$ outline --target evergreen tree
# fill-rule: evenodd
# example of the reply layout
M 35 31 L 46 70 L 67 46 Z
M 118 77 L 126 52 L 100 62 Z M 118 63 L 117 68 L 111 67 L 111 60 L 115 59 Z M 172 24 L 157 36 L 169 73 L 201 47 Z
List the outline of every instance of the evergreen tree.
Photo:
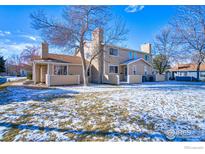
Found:
M 4 60 L 3 56 L 0 56 L 0 73 L 3 72 L 5 72 L 5 64 L 6 60 Z

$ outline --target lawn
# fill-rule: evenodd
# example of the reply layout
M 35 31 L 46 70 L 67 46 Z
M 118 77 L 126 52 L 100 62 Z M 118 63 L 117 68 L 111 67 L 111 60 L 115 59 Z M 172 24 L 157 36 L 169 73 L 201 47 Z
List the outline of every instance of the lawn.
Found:
M 19 84 L 17 85 L 13 84 L 0 90 L 0 141 L 205 141 L 205 84 L 198 82 L 194 83 L 188 82 L 154 82 L 150 83 L 131 85 L 114 86 L 108 85 L 92 85 L 88 87 L 76 86 L 48 88 L 32 88 L 24 87 Z

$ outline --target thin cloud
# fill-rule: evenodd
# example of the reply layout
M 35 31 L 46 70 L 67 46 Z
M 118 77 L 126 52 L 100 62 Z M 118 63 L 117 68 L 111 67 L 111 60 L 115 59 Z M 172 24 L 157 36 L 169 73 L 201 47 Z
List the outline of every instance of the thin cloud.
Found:
M 28 35 L 21 35 L 21 37 L 27 38 L 31 40 L 36 41 L 37 39 L 37 37 Z
M 10 35 L 12 33 L 8 31 L 3 32 L 8 35 Z
M 9 35 L 12 33 L 9 31 L 4 31 L 0 30 L 0 36 L 5 37 L 3 36 Z
M 131 5 L 125 8 L 125 10 L 126 12 L 131 13 L 135 13 L 143 10 L 144 8 L 144 6 L 142 5 Z

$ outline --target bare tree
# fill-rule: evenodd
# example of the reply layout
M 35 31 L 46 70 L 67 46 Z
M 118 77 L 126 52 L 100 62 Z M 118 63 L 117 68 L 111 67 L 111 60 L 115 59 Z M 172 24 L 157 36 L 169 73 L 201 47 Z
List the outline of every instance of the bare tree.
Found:
M 176 41 L 177 39 L 180 43 L 182 47 L 180 48 L 186 51 L 186 55 L 191 55 L 192 59 L 194 59 L 195 64 L 197 64 L 197 80 L 199 80 L 199 76 L 200 66 L 205 60 L 205 55 L 204 57 L 205 51 L 205 6 L 182 6 L 178 11 L 178 13 L 174 19 L 171 23 L 171 24 L 175 30 L 176 36 Z
M 17 76 L 20 74 L 21 64 L 22 63 L 21 59 L 19 55 L 13 54 L 14 55 L 10 55 L 12 56 L 8 58 L 6 62 L 6 71 L 7 73 L 15 71 Z
M 69 6 L 64 9 L 63 14 L 63 20 L 58 19 L 54 20 L 54 18 L 48 18 L 43 11 L 38 11 L 32 14 L 31 15 L 32 22 L 32 26 L 36 29 L 41 31 L 42 35 L 49 43 L 62 47 L 66 47 L 69 49 L 74 49 L 79 51 L 81 56 L 82 63 L 83 75 L 84 85 L 87 86 L 88 84 L 88 79 L 87 72 L 89 68 L 91 63 L 88 64 L 86 63 L 85 52 L 84 50 L 86 45 L 86 41 L 91 40 L 91 34 L 93 30 L 99 27 L 106 31 L 108 27 L 108 24 L 111 18 L 111 12 L 109 7 L 105 6 Z M 96 51 L 97 54 L 92 55 L 90 59 L 91 61 L 103 51 L 99 50 L 101 51 Z
M 33 58 L 34 56 L 38 56 L 39 54 L 39 47 L 35 46 L 26 46 L 24 50 L 21 52 L 20 57 L 23 62 L 29 64 Z
M 163 74 L 169 67 L 170 69 L 169 61 L 167 56 L 162 54 L 160 54 L 156 55 L 153 59 L 153 65 L 154 69 L 156 69 L 159 74 Z
M 161 74 L 163 73 L 171 66 L 168 64 L 173 63 L 179 60 L 179 54 L 177 49 L 178 47 L 178 43 L 175 39 L 174 34 L 170 27 L 166 27 L 160 30 L 159 34 L 156 35 L 154 40 L 153 51 L 153 63 L 154 67 L 160 75 Z
M 3 56 L 0 56 L 0 73 L 3 72 L 5 72 L 5 63 L 6 61 Z

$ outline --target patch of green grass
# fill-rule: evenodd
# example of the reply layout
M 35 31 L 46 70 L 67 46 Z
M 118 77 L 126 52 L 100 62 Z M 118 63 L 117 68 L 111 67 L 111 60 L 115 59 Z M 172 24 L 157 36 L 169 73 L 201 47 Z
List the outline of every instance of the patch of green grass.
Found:
M 14 140 L 17 134 L 18 135 L 20 131 L 18 128 L 13 128 L 11 129 L 4 135 L 2 140 L 8 142 L 10 142 Z
M 12 85 L 12 82 L 5 82 L 7 83 L 0 84 L 0 90 L 3 90 L 7 87 Z

